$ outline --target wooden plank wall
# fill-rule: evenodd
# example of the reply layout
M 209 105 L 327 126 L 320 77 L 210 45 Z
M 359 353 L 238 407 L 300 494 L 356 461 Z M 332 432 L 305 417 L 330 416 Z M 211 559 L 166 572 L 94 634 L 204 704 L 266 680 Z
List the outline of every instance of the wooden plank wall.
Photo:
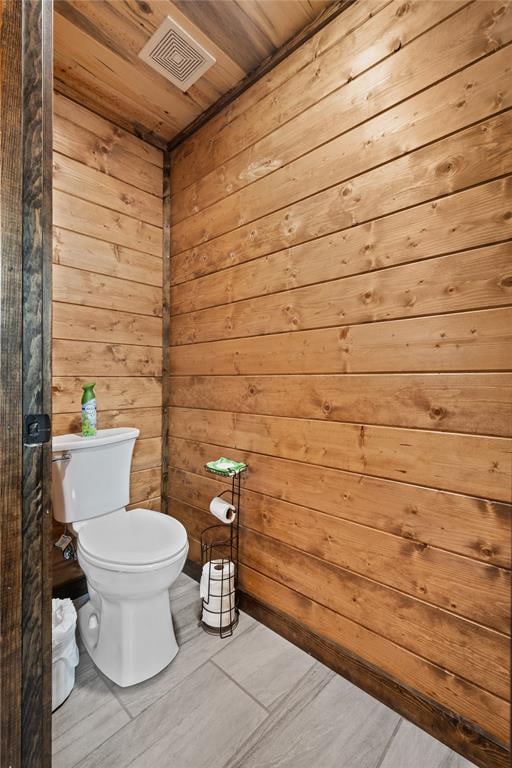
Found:
M 505 0 L 469 2 L 465 0 L 360 0 L 175 150 L 172 157 L 170 511 L 187 525 L 197 559 L 197 538 L 209 519 L 202 511 L 224 484 L 205 475 L 202 463 L 221 454 L 248 461 L 243 493 L 242 582 L 244 591 L 293 618 L 505 744 L 508 738 L 510 595 L 510 440 L 512 248 L 512 5 Z
M 99 427 L 137 426 L 141 432 L 134 453 L 131 481 L 131 504 L 160 509 L 162 422 L 162 233 L 163 155 L 161 151 L 119 128 L 56 92 L 54 100 L 54 248 L 53 281 L 53 428 L 56 435 L 80 430 L 81 384 L 96 380 Z

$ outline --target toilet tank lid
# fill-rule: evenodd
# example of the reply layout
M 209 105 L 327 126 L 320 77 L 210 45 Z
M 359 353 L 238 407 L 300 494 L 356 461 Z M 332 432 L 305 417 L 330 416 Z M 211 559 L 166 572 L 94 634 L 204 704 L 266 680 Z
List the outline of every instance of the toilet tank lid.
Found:
M 84 437 L 79 434 L 71 434 L 55 436 L 52 439 L 52 451 L 54 452 L 79 450 L 97 447 L 109 444 L 122 442 L 136 439 L 140 433 L 137 428 L 124 427 L 122 428 L 117 428 L 98 430 L 95 436 L 89 437 Z

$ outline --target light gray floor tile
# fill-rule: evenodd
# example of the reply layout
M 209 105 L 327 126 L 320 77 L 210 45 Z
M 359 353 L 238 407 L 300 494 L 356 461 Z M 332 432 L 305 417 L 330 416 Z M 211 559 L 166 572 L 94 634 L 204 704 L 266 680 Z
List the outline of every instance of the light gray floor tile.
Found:
M 171 609 L 176 637 L 179 646 L 203 632 L 199 625 L 201 609 L 201 602 L 199 594 L 199 585 L 187 576 L 182 573 L 171 590 L 170 595 Z
M 403 720 L 400 724 L 399 728 L 392 741 L 380 768 L 410 768 L 414 766 L 421 766 L 421 768 L 474 768 L 473 764 L 469 762 L 432 737 L 428 734 L 409 722 Z
M 171 590 L 171 603 L 180 650 L 174 661 L 157 676 L 137 686 L 119 688 L 96 669 L 79 640 L 80 656 L 75 688 L 67 701 L 53 714 L 53 768 L 199 768 L 391 768 L 474 768 L 471 764 L 399 716 L 243 613 L 233 637 L 225 640 L 206 634 L 198 625 L 200 606 L 197 583 L 182 573 Z
M 172 586 L 170 591 L 171 593 L 171 597 L 178 598 L 183 594 L 191 591 L 199 593 L 199 586 L 197 582 L 189 576 L 182 572 L 178 577 Z
M 303 709 L 309 706 L 311 702 L 336 674 L 319 662 L 314 664 L 285 698 L 280 701 L 278 706 L 273 709 L 271 714 L 249 737 L 234 757 L 227 762 L 225 768 L 244 768 L 246 757 L 262 742 L 273 737 L 270 731 L 277 733 L 289 722 L 296 718 Z
M 84 666 L 78 670 L 75 686 L 69 698 L 53 715 L 52 768 L 70 768 L 118 730 L 131 719 L 90 664 L 86 660 Z
M 181 645 L 178 654 L 168 667 L 153 678 L 138 685 L 122 688 L 109 681 L 109 685 L 116 696 L 131 715 L 135 716 L 177 685 L 214 655 L 238 638 L 242 638 L 249 627 L 253 624 L 254 620 L 245 614 L 241 614 L 239 624 L 232 637 L 224 639 L 207 634 L 202 630 L 187 642 Z
M 267 716 L 267 712 L 209 661 L 203 666 L 194 672 L 184 681 L 142 713 L 80 763 L 80 768 L 146 768 L 154 766 L 161 768 L 221 768 L 243 741 Z
M 290 692 L 315 662 L 313 658 L 283 638 L 261 624 L 255 623 L 249 630 L 217 654 L 213 659 L 215 663 L 267 708 L 272 708 Z
M 327 684 L 310 704 L 302 709 L 299 715 L 291 720 L 286 719 L 267 733 L 265 740 L 244 758 L 243 768 L 337 768 L 375 768 L 379 759 L 400 719 L 398 715 L 342 678 L 336 677 Z

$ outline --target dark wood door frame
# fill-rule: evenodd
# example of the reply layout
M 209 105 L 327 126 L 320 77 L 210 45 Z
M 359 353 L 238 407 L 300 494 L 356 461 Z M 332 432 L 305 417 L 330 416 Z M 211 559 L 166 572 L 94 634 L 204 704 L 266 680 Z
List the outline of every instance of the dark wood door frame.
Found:
M 1 0 L 2 42 L 0 123 L 2 137 L 0 238 L 1 242 L 0 303 L 1 386 L 0 397 L 0 684 L 0 765 L 5 768 L 51 768 L 51 622 L 50 523 L 51 443 L 27 447 L 24 437 L 25 415 L 51 412 L 51 355 L 52 119 L 52 0 Z

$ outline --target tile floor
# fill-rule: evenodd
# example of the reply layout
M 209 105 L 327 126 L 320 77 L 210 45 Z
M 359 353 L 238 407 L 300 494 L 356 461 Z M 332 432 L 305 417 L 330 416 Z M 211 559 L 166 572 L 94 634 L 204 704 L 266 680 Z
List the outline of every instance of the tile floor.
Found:
M 473 768 L 471 764 L 291 644 L 243 613 L 233 638 L 224 640 L 205 634 L 198 625 L 199 603 L 198 584 L 182 573 L 172 590 L 173 612 L 180 652 L 168 668 L 151 680 L 132 688 L 119 688 L 100 673 L 82 649 L 73 693 L 53 715 L 53 768 L 208 768 L 421 768 Z

